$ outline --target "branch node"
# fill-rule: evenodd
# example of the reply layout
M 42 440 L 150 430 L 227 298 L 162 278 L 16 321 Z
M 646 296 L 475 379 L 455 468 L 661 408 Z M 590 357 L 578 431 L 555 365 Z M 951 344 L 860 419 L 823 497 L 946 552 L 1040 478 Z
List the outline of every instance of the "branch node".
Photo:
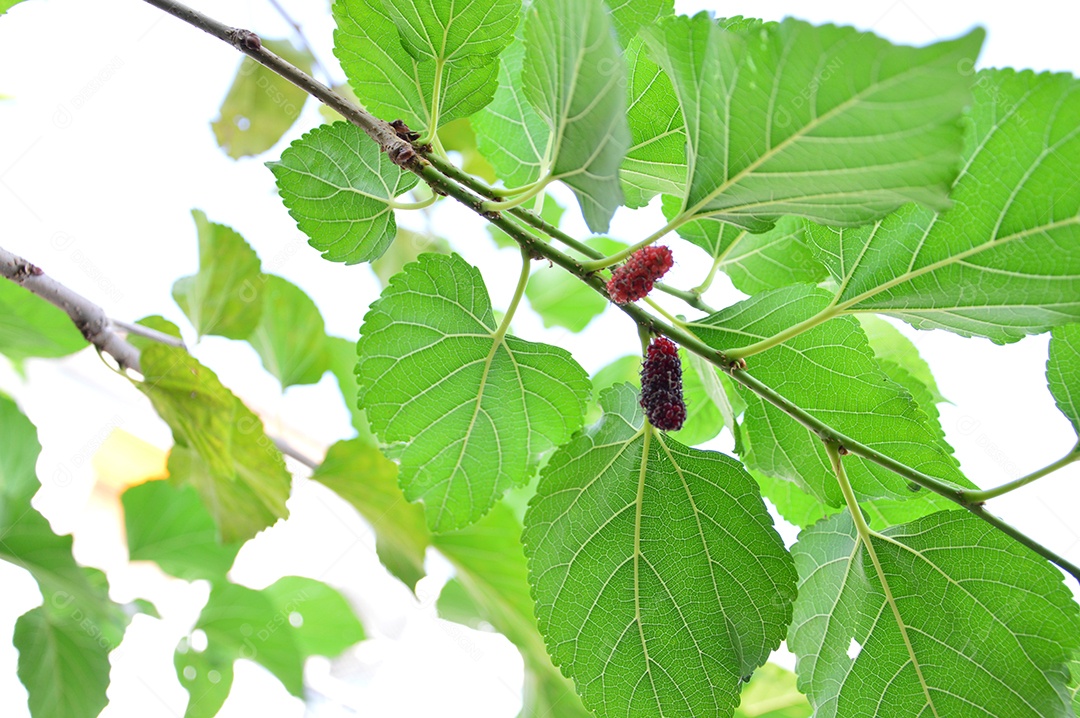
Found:
M 231 43 L 237 48 L 246 52 L 259 52 L 262 48 L 261 39 L 257 34 L 249 30 L 239 28 L 235 28 L 229 34 Z

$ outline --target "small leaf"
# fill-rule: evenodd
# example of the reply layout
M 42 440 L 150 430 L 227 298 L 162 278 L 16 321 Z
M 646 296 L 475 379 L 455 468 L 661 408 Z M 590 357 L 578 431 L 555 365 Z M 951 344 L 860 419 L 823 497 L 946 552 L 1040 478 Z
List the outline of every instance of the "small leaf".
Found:
M 551 134 L 546 154 L 552 178 L 568 184 L 577 197 L 587 224 L 593 232 L 607 232 L 611 217 L 623 200 L 617 172 L 630 141 L 626 117 L 625 67 L 603 0 L 536 0 L 530 7 L 524 27 L 525 52 L 522 80 L 526 97 L 548 126 Z
M 279 162 L 268 164 L 275 176 L 282 200 L 299 227 L 309 238 L 309 244 L 323 253 L 323 259 L 353 264 L 381 257 L 396 235 L 396 223 L 389 202 L 417 185 L 417 176 L 396 166 L 361 129 L 349 123 L 338 122 L 315 128 L 291 144 L 283 153 Z
M 449 606 L 443 595 L 455 599 L 456 620 L 464 618 L 466 625 L 476 626 L 478 620 L 487 621 L 518 647 L 524 659 L 526 671 L 522 713 L 518 717 L 546 718 L 557 715 L 561 718 L 589 718 L 590 714 L 583 706 L 574 691 L 573 684 L 554 667 L 538 631 L 527 576 L 527 566 L 520 540 L 522 525 L 508 506 L 499 503 L 485 518 L 462 530 L 433 536 L 433 544 L 454 565 L 457 578 L 445 586 L 439 600 L 440 616 Z
M 320 581 L 296 576 L 285 576 L 261 591 L 270 599 L 284 620 L 278 620 L 266 630 L 280 630 L 287 621 L 298 647 L 303 656 L 317 655 L 334 658 L 351 646 L 365 638 L 363 628 L 346 599 L 336 590 Z
M 560 448 L 546 466 L 526 517 L 523 537 L 540 628 L 554 661 L 576 682 L 585 705 L 602 714 L 683 716 L 730 715 L 738 701 L 741 678 L 763 663 L 784 636 L 794 595 L 795 570 L 753 481 L 734 460 L 717 453 L 689 449 L 645 425 L 635 390 L 622 384 L 604 393 L 602 421 Z
M 150 400 L 158 414 L 170 426 L 176 445 L 169 456 L 169 471 L 174 480 L 193 484 L 218 525 L 222 541 L 229 543 L 246 540 L 288 514 L 286 506 L 291 480 L 280 453 L 264 432 L 261 420 L 224 386 L 213 372 L 199 363 L 182 348 L 147 341 L 140 342 L 143 380 L 135 384 Z M 176 328 L 161 318 L 152 317 L 140 323 L 172 335 Z
M 262 310 L 262 285 L 261 264 L 257 256 L 241 235 L 225 225 L 209 222 L 205 214 L 198 210 L 192 210 L 199 241 L 199 273 L 180 278 L 173 285 L 172 296 L 195 328 L 200 337 L 211 334 L 234 339 L 245 339 L 257 326 Z
M 409 501 L 424 500 L 429 528 L 439 532 L 463 527 L 482 517 L 508 488 L 526 484 L 542 454 L 565 441 L 580 425 L 589 386 L 587 376 L 564 349 L 498 334 L 486 288 L 478 272 L 457 255 L 423 254 L 392 281 L 366 315 L 358 346 L 360 401 L 376 434 L 384 444 L 401 444 L 399 481 Z
M 284 279 L 274 275 L 265 275 L 261 294 L 263 302 L 261 319 L 247 340 L 260 356 L 266 370 L 279 379 L 282 389 L 295 385 L 318 383 L 329 367 L 329 358 L 325 349 L 325 325 L 318 307 L 303 290 Z
M 0 0 L 0 15 L 4 14 L 13 7 L 24 0 Z
M 106 692 L 109 682 L 110 665 L 108 655 L 112 647 L 94 634 L 92 624 L 88 627 L 73 619 L 54 616 L 42 605 L 20 616 L 15 625 L 13 643 L 19 654 L 17 675 L 27 690 L 30 713 L 36 717 L 96 718 L 108 703 Z
M 1080 436 L 1080 324 L 1072 324 L 1055 328 L 1051 333 L 1047 366 L 1047 383 L 1059 409 L 1069 420 L 1078 436 Z
M 65 312 L 22 287 L 5 279 L 0 284 L 0 354 L 16 362 L 32 357 L 55 358 L 68 355 L 87 347 L 88 343 Z
M 918 49 L 894 46 L 871 33 L 828 25 L 818 27 L 789 18 L 778 24 L 727 20 L 728 29 L 704 14 L 666 19 L 641 32 L 655 61 L 663 68 L 675 88 L 687 127 L 687 186 L 680 194 L 684 217 L 709 215 L 754 231 L 767 230 L 780 215 L 797 215 L 825 223 L 855 225 L 876 219 L 907 202 L 916 201 L 936 209 L 945 209 L 948 186 L 957 173 L 962 134 L 959 118 L 970 97 L 971 73 L 962 71 L 977 57 L 984 33 L 978 29 L 961 38 Z
M 496 45 L 510 41 L 514 27 L 501 33 L 509 8 L 505 0 L 494 0 L 501 9 L 489 15 L 461 14 L 451 17 L 444 11 L 454 5 L 446 0 L 433 0 L 443 13 L 424 21 L 424 26 L 410 32 L 416 43 L 414 50 L 421 48 L 421 39 L 430 29 L 428 22 L 448 22 L 447 27 L 453 29 L 453 44 L 446 46 L 455 56 L 442 55 L 443 50 L 436 48 L 443 59 L 419 61 L 402 45 L 405 40 L 394 20 L 393 11 L 403 18 L 405 13 L 415 16 L 423 11 L 419 5 L 407 0 L 401 8 L 391 11 L 383 0 L 337 0 L 332 7 L 336 26 L 334 51 L 360 101 L 374 114 L 388 120 L 401 119 L 414 131 L 433 133 L 432 121 L 435 116 L 439 125 L 473 114 L 490 102 L 497 85 L 498 64 Z M 485 54 L 474 54 L 468 37 L 458 29 L 479 22 L 476 38 Z M 435 85 L 440 87 L 436 100 Z
M 424 576 L 424 560 L 428 539 L 422 508 L 407 501 L 397 484 L 397 466 L 384 457 L 374 445 L 362 439 L 337 442 L 330 447 L 323 462 L 313 473 L 312 479 L 326 486 L 354 506 L 371 525 L 376 535 L 376 550 L 381 561 L 392 574 L 414 590 L 418 580 Z
M 213 518 L 191 485 L 177 486 L 173 482 L 154 480 L 130 488 L 122 494 L 129 559 L 133 561 L 146 560 L 153 561 L 165 571 L 177 577 L 190 581 L 198 579 L 223 580 L 241 547 L 239 543 L 221 544 L 217 538 L 218 530 Z
M 1080 158 L 1080 83 L 1072 75 L 991 70 L 978 73 L 963 155 L 964 166 L 949 195 L 955 206 L 943 215 L 909 205 L 872 226 L 853 229 L 830 229 L 810 225 L 808 235 L 816 252 L 840 286 L 836 307 L 848 311 L 889 313 L 921 329 L 943 328 L 964 336 L 983 336 L 1001 344 L 1060 325 L 1080 320 L 1080 184 L 1075 183 L 1075 167 Z
M 204 651 L 196 651 L 188 637 L 181 640 L 174 656 L 177 677 L 190 696 L 185 718 L 215 715 L 227 696 L 231 685 L 233 664 L 236 659 L 243 658 L 260 664 L 273 674 L 292 695 L 301 696 L 303 691 L 303 669 L 304 655 L 299 647 L 287 613 L 275 604 L 265 591 L 257 591 L 232 583 L 213 583 L 209 598 L 192 630 L 205 633 L 206 647 Z
M 1065 716 L 1071 713 L 1066 688 L 1068 659 L 1080 646 L 1080 625 L 1077 608 L 1058 571 L 1046 561 L 966 511 L 944 511 L 869 537 L 881 569 L 880 577 L 847 511 L 803 531 L 792 552 L 801 578 L 788 644 L 798 657 L 799 687 L 807 694 L 819 718 L 903 715 Z
M 212 128 L 218 145 L 233 159 L 261 154 L 277 143 L 299 117 L 307 97 L 307 92 L 249 57 L 244 57 Z M 309 75 L 314 61 L 309 52 L 295 49 L 290 41 L 261 38 L 261 45 Z
M 355 373 L 356 359 L 356 343 L 339 337 L 327 336 L 324 343 L 329 369 L 336 379 L 346 407 L 349 412 L 352 426 L 356 429 L 358 436 L 374 446 L 376 441 L 370 429 L 365 413 L 357 406 L 357 398 L 359 391 Z
M 940 429 L 930 422 L 905 389 L 889 380 L 880 368 L 858 323 L 851 316 L 831 319 L 749 359 L 748 373 L 821 421 L 855 439 L 915 469 L 958 486 L 972 486 L 961 474 Z M 798 422 L 753 393 L 743 391 L 748 407 L 742 425 L 745 450 L 742 457 L 749 467 L 772 477 L 793 481 L 830 505 L 839 506 L 844 502 L 822 442 Z M 726 352 L 767 338 L 816 314 L 830 303 L 830 293 L 808 285 L 797 285 L 759 294 L 691 325 L 693 330 L 711 346 Z M 905 499 L 911 496 L 906 480 L 891 471 L 855 456 L 845 463 L 853 486 L 860 497 Z

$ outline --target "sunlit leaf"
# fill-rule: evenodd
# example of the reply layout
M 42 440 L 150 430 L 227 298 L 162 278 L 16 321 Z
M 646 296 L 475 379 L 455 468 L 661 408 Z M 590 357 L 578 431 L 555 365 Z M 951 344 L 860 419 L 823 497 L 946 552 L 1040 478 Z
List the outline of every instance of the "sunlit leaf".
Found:
M 275 176 L 283 202 L 313 247 L 322 252 L 325 259 L 352 264 L 379 258 L 392 242 L 396 232 L 396 224 L 390 202 L 416 185 L 418 176 L 395 165 L 360 128 L 350 123 L 337 122 L 318 127 L 292 143 L 283 153 L 279 162 L 268 163 Z
M 548 463 L 526 517 L 523 537 L 540 628 L 554 661 L 576 682 L 585 705 L 600 714 L 685 716 L 730 715 L 738 702 L 741 679 L 763 663 L 784 636 L 794 595 L 794 568 L 753 481 L 734 460 L 720 454 L 687 448 L 644 424 L 636 390 L 623 384 L 604 393 L 602 421 L 560 448 Z
M 566 440 L 580 425 L 589 386 L 587 376 L 565 350 L 498 333 L 486 288 L 477 270 L 456 255 L 425 254 L 395 277 L 366 315 L 358 346 L 360 401 L 376 434 L 384 444 L 401 444 L 399 481 L 409 501 L 424 500 L 429 527 L 437 532 L 459 528 L 479 519 L 509 487 L 525 484 L 542 454 Z
M 264 367 L 280 381 L 282 389 L 295 385 L 317 383 L 329 368 L 329 358 L 325 350 L 325 325 L 319 309 L 311 298 L 300 288 L 280 277 L 265 274 L 261 293 L 263 305 L 260 321 L 247 340 L 260 356 Z
M 1050 390 L 1061 412 L 1068 418 L 1076 432 L 1080 437 L 1080 324 L 1072 324 L 1056 328 L 1052 331 L 1049 346 L 1049 357 L 1047 365 L 1047 379 Z
M 173 284 L 172 295 L 200 336 L 212 334 L 235 339 L 246 339 L 258 324 L 262 311 L 262 285 L 261 264 L 258 257 L 241 235 L 225 225 L 210 222 L 202 211 L 192 210 L 199 241 L 199 270 L 197 274 L 180 278 Z
M 880 575 L 847 512 L 804 530 L 793 551 L 801 582 L 788 644 L 798 657 L 799 686 L 809 696 L 818 717 L 926 715 L 982 715 L 996 718 L 1069 716 L 1067 661 L 1080 646 L 1080 626 L 1076 606 L 1059 573 L 1048 562 L 966 511 L 945 511 L 868 537 L 882 570 Z
M 1080 319 L 1080 185 L 1075 180 L 1075 169 L 1080 157 L 1080 83 L 1071 76 L 1002 70 L 979 72 L 974 88 L 974 102 L 963 154 L 964 166 L 951 191 L 952 209 L 942 215 L 910 205 L 872 226 L 853 229 L 808 228 L 813 246 L 840 286 L 836 307 L 846 311 L 889 313 L 919 328 L 944 328 L 965 336 L 983 336 L 1001 344 Z
M 54 358 L 69 355 L 89 345 L 64 311 L 10 281 L 3 279 L 0 283 L 0 354 L 16 362 L 33 357 Z
M 606 232 L 611 217 L 623 200 L 617 172 L 630 140 L 626 117 L 625 66 L 612 29 L 611 19 L 602 0 L 537 0 L 530 6 L 524 27 L 525 52 L 522 77 L 525 96 L 547 125 L 551 134 L 545 158 L 552 177 L 569 185 L 577 197 L 586 222 L 593 232 Z
M 244 57 L 220 109 L 218 118 L 211 125 L 218 144 L 233 159 L 261 154 L 277 143 L 299 117 L 307 97 L 307 92 L 283 77 L 249 57 Z M 289 41 L 260 37 L 261 45 L 309 75 L 314 61 L 308 51 L 296 49 Z
M 708 214 L 754 231 L 767 230 L 780 215 L 798 215 L 826 223 L 850 225 L 872 221 L 907 202 L 916 201 L 937 209 L 945 209 L 948 187 L 958 168 L 962 129 L 958 120 L 970 97 L 971 67 L 985 34 L 978 29 L 961 38 L 918 49 L 896 46 L 868 32 L 828 25 L 815 26 L 789 18 L 778 24 L 737 23 L 727 30 L 705 13 L 667 19 L 641 32 L 655 61 L 663 68 L 673 84 L 687 127 L 687 185 L 681 193 L 684 217 Z

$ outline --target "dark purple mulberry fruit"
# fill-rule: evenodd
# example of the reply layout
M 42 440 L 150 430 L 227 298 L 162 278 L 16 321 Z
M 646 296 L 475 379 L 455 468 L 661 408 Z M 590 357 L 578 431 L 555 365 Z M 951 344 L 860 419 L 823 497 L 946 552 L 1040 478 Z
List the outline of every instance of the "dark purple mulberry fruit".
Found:
M 665 246 L 649 246 L 637 251 L 621 266 L 615 269 L 607 285 L 607 290 L 610 297 L 616 304 L 626 304 L 645 297 L 651 290 L 655 282 L 661 278 L 673 265 L 673 257 L 670 249 Z
M 641 370 L 641 384 L 642 388 L 640 402 L 650 423 L 656 428 L 666 431 L 675 431 L 681 428 L 686 418 L 686 409 L 683 394 L 681 362 L 676 344 L 664 337 L 657 337 L 650 344 Z

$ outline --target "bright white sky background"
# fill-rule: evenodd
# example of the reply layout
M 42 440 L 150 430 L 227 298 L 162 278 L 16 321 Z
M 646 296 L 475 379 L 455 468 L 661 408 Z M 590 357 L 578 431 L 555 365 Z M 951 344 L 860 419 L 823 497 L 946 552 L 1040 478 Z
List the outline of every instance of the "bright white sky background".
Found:
M 187 326 L 169 291 L 175 279 L 198 268 L 192 207 L 240 231 L 260 255 L 264 271 L 284 275 L 317 301 L 331 333 L 355 339 L 366 306 L 380 290 L 369 268 L 327 263 L 309 246 L 283 207 L 264 163 L 318 120 L 313 102 L 281 144 L 260 158 L 231 161 L 216 147 L 210 126 L 241 58 L 226 45 L 138 0 L 29 0 L 0 19 L 0 94 L 11 98 L 0 102 L 0 243 L 126 321 L 156 312 Z M 300 479 L 290 502 L 292 518 L 255 538 L 241 552 L 231 578 L 258 589 L 289 573 L 321 579 L 344 591 L 363 618 L 369 639 L 331 667 L 328 661 L 308 663 L 311 716 L 515 716 L 520 708 L 521 659 L 505 639 L 438 620 L 432 604 L 451 569 L 435 556 L 417 598 L 382 569 L 375 556 L 373 535 L 352 509 L 321 487 Z M 44 449 L 37 466 L 43 485 L 34 502 L 58 532 L 74 532 L 76 559 L 107 570 L 117 601 L 143 596 L 155 601 L 165 620 L 136 617 L 113 659 L 108 717 L 182 715 L 187 697 L 174 676 L 172 649 L 195 621 L 209 588 L 164 577 L 154 566 L 127 564 L 114 502 L 94 489 L 90 457 L 115 427 L 165 449 L 172 439 L 145 399 L 87 351 L 63 361 L 30 361 L 25 382 L 0 359 L 0 388 L 14 395 L 37 426 Z M 942 424 L 969 478 L 990 487 L 1037 469 L 1066 453 L 1075 439 L 1045 387 L 1046 335 L 1003 347 L 942 332 L 915 332 L 904 326 L 934 370 L 941 392 L 954 403 L 941 406 Z M 685 0 L 676 9 L 779 19 L 786 15 L 871 29 L 893 41 L 920 44 L 961 34 L 977 23 L 989 31 L 980 65 L 1080 72 L 1076 40 L 1080 3 L 1035 0 L 1022 3 L 919 0 L 807 3 Z M 193 352 L 266 419 L 269 430 L 307 437 L 316 448 L 350 435 L 347 413 L 328 374 L 317 387 L 292 387 L 284 397 L 246 344 L 210 337 Z M 1080 562 L 1080 464 L 991 503 L 994 511 L 1075 562 Z M 514 321 L 517 334 L 568 347 L 589 372 L 638 348 L 637 332 L 622 314 L 611 308 L 582 335 L 544 330 L 535 315 L 523 310 Z M 494 251 L 479 219 L 450 206 L 434 213 L 433 226 L 483 272 L 497 307 L 506 307 L 517 275 L 517 251 Z M 0 716 L 28 716 L 10 637 L 17 617 L 42 601 L 34 582 L 22 569 L 0 562 Z M 303 716 L 305 707 L 259 666 L 241 661 L 223 716 Z M 198 0 L 195 5 L 227 23 L 270 37 L 289 36 L 289 29 L 266 0 Z M 332 28 L 326 0 L 281 0 L 303 25 L 321 60 L 343 81 L 330 50 Z M 705 256 L 688 244 L 677 241 L 672 285 L 692 286 L 700 282 Z M 645 214 L 617 213 L 612 235 L 634 241 L 664 222 L 655 206 Z M 740 297 L 721 276 L 708 301 L 721 307 Z M 569 229 L 580 235 L 585 231 L 574 204 Z M 731 447 L 726 432 L 716 448 Z M 789 544 L 796 532 L 782 526 Z

